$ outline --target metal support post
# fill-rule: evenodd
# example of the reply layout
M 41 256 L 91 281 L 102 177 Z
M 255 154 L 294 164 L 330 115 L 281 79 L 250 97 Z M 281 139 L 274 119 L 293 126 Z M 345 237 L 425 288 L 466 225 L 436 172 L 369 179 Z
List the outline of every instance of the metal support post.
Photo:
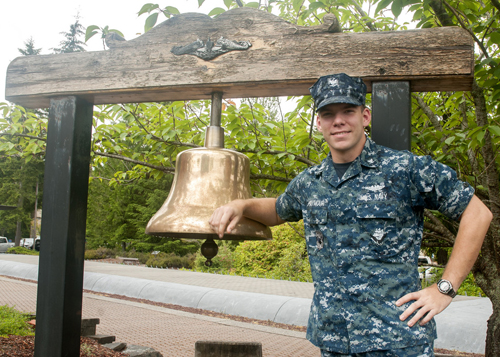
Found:
M 93 105 L 77 97 L 70 96 L 51 99 L 49 115 L 44 184 L 43 211 L 43 221 L 41 229 L 41 244 L 39 264 L 35 345 L 35 357 L 48 357 L 79 356 L 83 282 L 85 237 L 88 185 Z
M 372 82 L 372 105 L 373 113 L 371 133 L 372 139 L 378 144 L 391 148 L 399 150 L 411 150 L 411 102 L 410 83 L 402 81 L 392 82 Z

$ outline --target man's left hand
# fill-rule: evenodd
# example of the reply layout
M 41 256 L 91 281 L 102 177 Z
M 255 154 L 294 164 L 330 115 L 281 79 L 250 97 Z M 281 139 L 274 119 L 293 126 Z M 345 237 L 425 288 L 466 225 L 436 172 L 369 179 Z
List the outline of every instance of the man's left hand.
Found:
M 400 306 L 407 302 L 414 301 L 400 316 L 400 320 L 404 321 L 416 311 L 416 312 L 412 319 L 407 323 L 411 327 L 420 320 L 420 325 L 422 326 L 429 322 L 433 317 L 441 312 L 451 303 L 452 299 L 451 297 L 440 292 L 439 291 L 436 284 L 434 284 L 420 291 L 407 294 L 396 301 L 396 305 Z

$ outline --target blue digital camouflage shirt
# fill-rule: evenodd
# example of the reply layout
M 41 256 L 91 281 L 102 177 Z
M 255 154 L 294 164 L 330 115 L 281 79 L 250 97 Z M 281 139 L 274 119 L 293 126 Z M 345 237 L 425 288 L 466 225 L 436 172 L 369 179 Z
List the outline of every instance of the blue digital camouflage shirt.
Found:
M 452 169 L 434 161 L 429 157 L 420 157 L 407 152 L 393 150 L 377 145 L 368 138 L 361 154 L 352 164 L 340 180 L 337 175 L 330 155 L 319 165 L 308 169 L 297 176 L 278 199 L 276 205 L 277 214 L 286 221 L 297 221 L 303 218 L 311 268 L 315 289 L 308 325 L 307 338 L 320 348 L 340 353 L 358 353 L 376 350 L 395 349 L 432 342 L 436 337 L 434 318 L 424 326 L 417 324 L 410 327 L 399 319 L 400 315 L 411 303 L 398 307 L 394 303 L 405 294 L 420 290 L 417 263 L 423 231 L 423 209 L 427 208 L 439 211 L 456 221 L 465 209 L 474 193 L 471 186 L 457 179 L 456 174 Z

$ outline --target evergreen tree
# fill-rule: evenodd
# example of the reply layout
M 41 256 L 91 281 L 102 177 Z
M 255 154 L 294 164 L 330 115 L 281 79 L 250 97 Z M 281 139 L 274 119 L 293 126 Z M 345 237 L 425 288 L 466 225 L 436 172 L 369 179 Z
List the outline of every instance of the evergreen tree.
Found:
M 78 14 L 74 23 L 70 27 L 69 32 L 59 32 L 64 36 L 64 40 L 60 42 L 60 48 L 52 48 L 53 52 L 57 54 L 60 53 L 83 52 L 86 51 L 84 47 L 86 44 L 79 38 L 85 34 L 85 30 L 84 26 L 80 24 Z
M 24 49 L 20 48 L 18 48 L 18 50 L 21 54 L 25 56 L 34 55 L 38 55 L 41 53 L 42 49 L 40 47 L 39 49 L 35 48 L 35 44 L 33 38 L 31 37 L 26 41 L 24 43 L 25 47 Z

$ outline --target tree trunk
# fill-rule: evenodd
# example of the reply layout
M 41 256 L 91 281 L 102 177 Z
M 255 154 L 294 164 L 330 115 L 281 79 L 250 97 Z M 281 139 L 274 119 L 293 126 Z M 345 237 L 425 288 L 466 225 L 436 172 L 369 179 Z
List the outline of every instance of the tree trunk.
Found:
M 478 284 L 485 292 L 491 300 L 493 307 L 493 313 L 488 321 L 488 326 L 486 344 L 486 357 L 496 357 L 500 356 L 500 182 L 495 160 L 495 152 L 489 131 L 487 129 L 484 138 L 485 143 L 482 148 L 482 153 L 485 163 L 486 179 L 489 197 L 489 207 L 493 214 L 493 220 L 489 231 L 485 238 L 481 251 L 481 255 L 474 267 L 474 275 Z M 476 121 L 479 126 L 484 127 L 488 124 L 486 104 L 483 89 L 474 80 L 472 94 L 476 111 Z
M 496 308 L 494 304 L 493 309 L 493 313 L 488 320 L 486 342 L 486 352 L 485 357 L 496 357 L 500 356 L 500 315 L 498 311 L 500 311 L 500 306 L 496 305 Z

